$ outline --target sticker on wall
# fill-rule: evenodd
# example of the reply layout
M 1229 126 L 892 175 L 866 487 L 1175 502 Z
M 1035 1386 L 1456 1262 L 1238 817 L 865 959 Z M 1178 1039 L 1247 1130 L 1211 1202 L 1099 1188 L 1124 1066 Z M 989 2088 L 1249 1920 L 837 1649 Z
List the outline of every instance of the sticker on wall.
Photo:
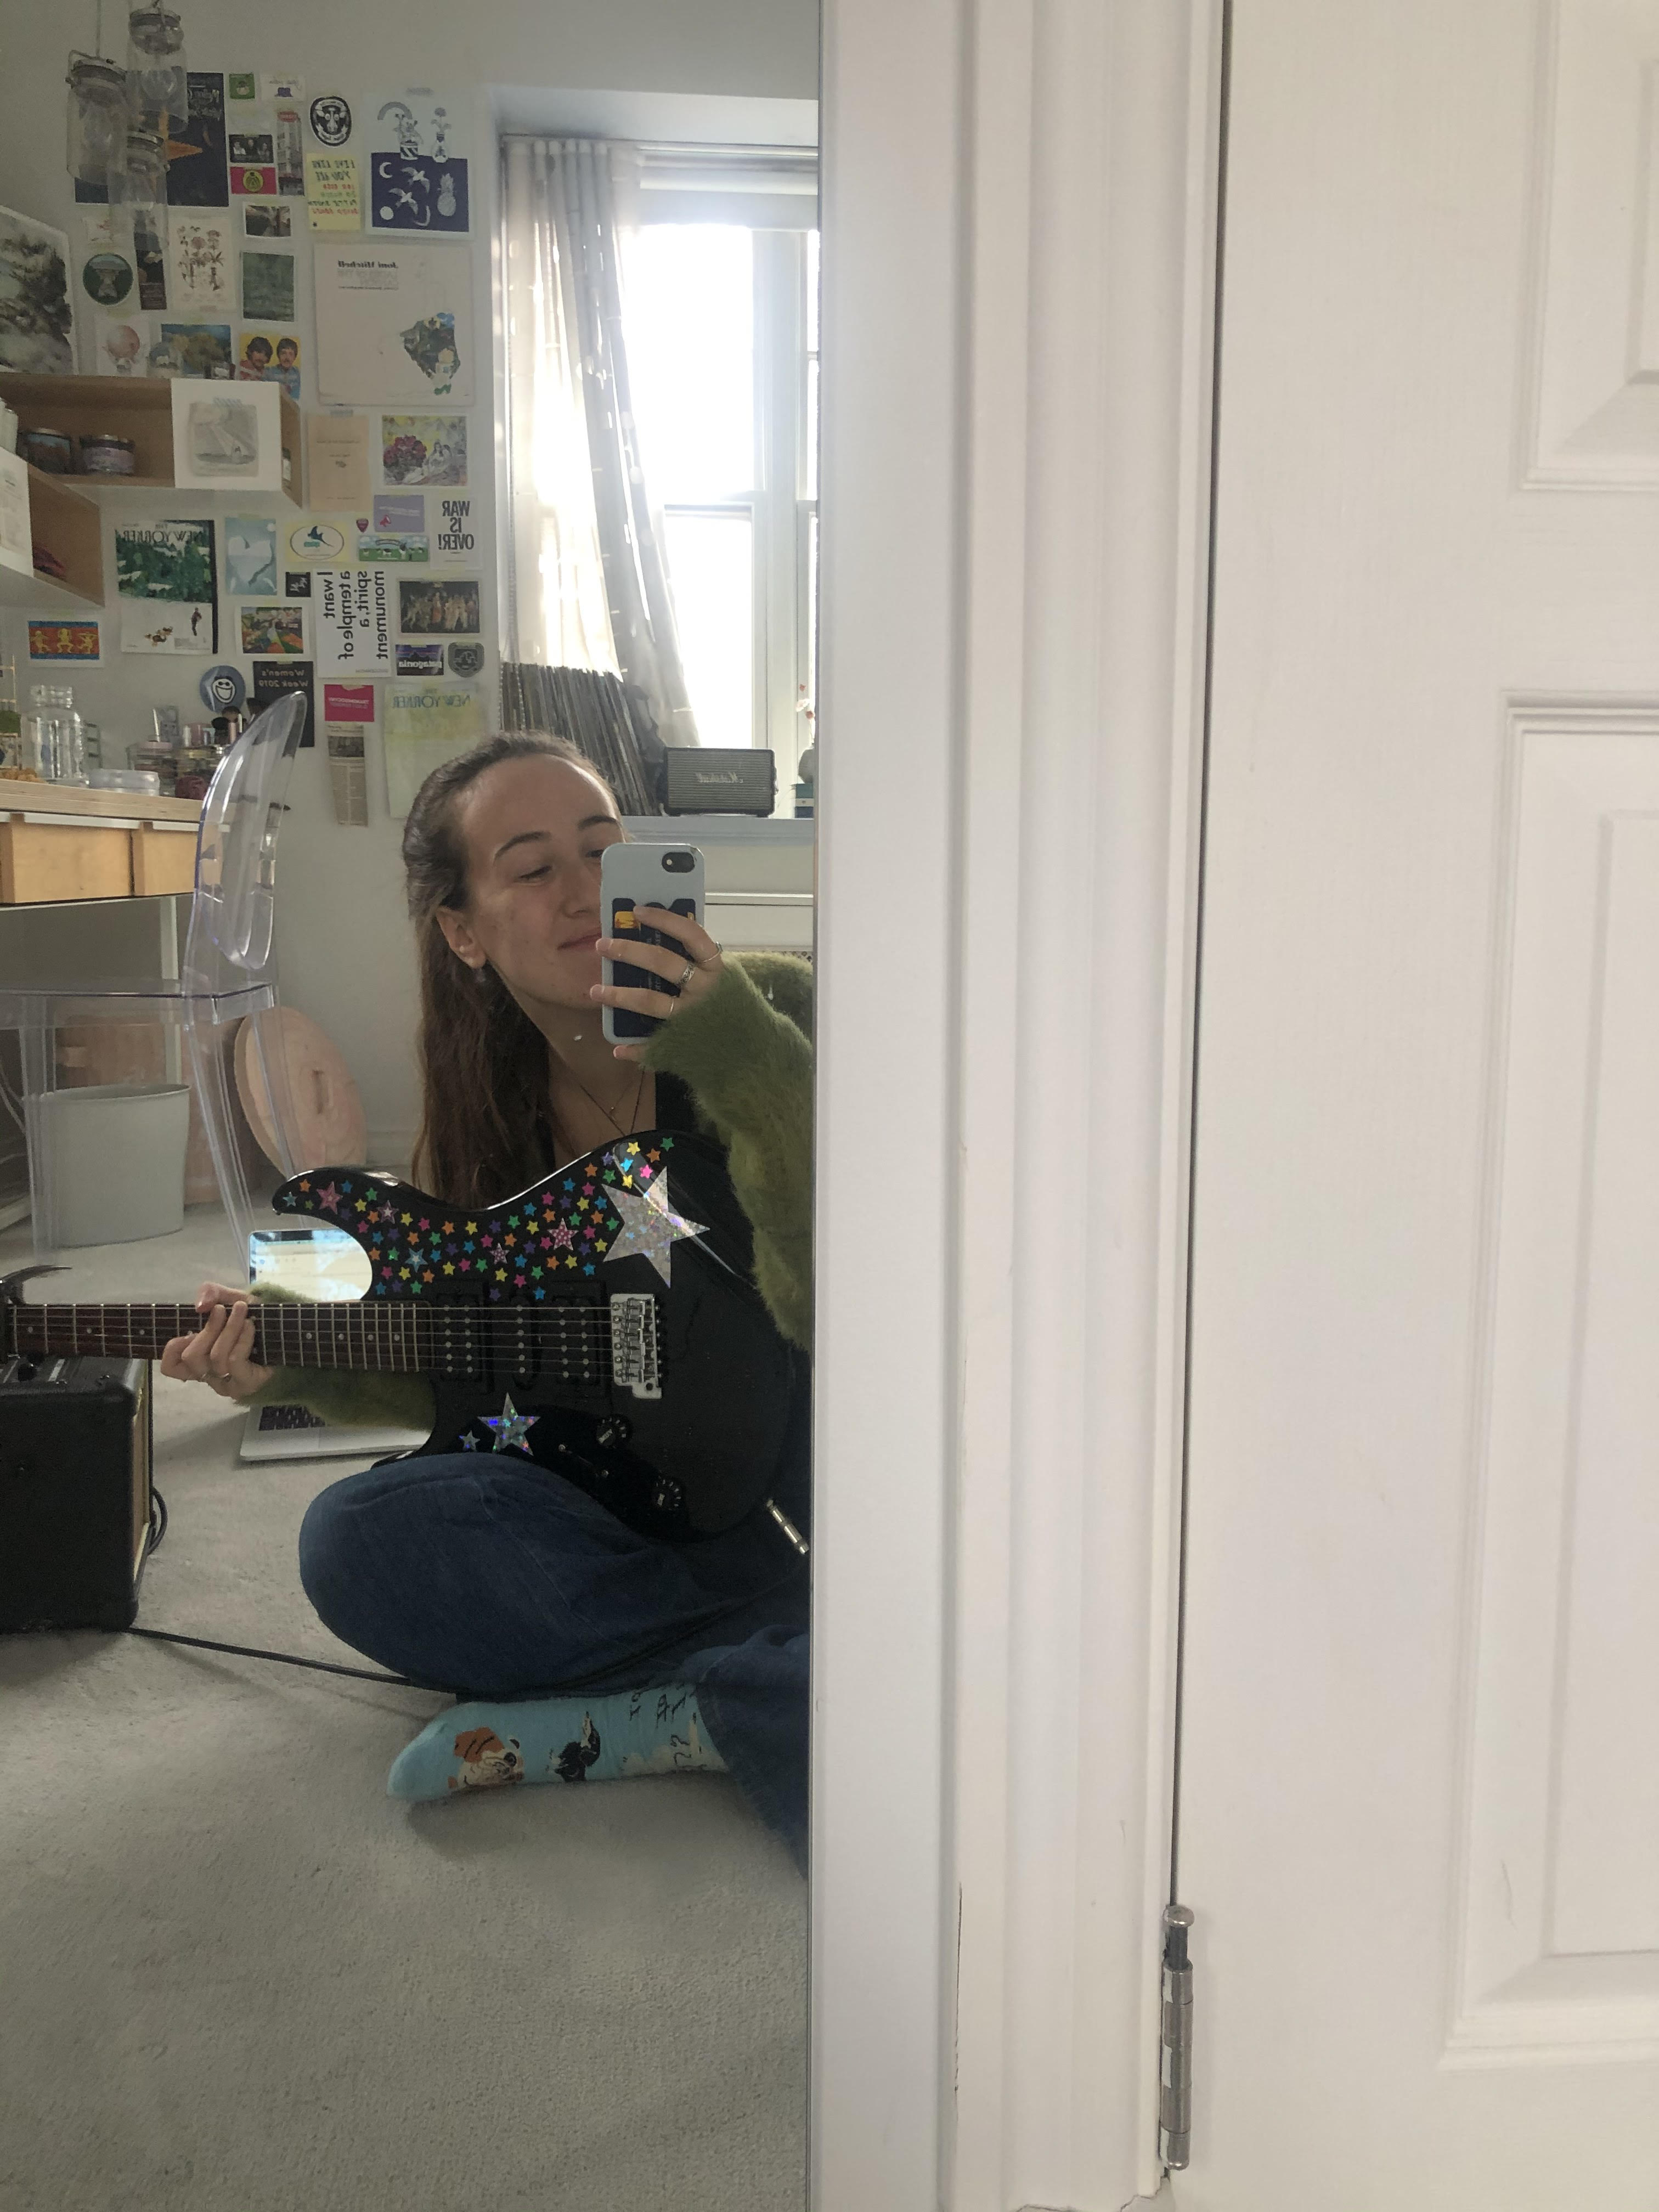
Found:
M 480 588 L 477 580 L 459 578 L 428 580 L 398 580 L 399 629 L 404 635 L 419 635 L 435 633 L 477 635 L 481 632 Z
M 374 503 L 371 514 L 359 519 L 357 550 L 360 559 L 369 562 L 425 562 L 429 559 L 429 546 L 425 525 L 425 501 L 420 494 L 382 493 Z
M 132 376 L 143 374 L 152 344 L 147 318 L 112 316 L 94 311 L 90 319 L 89 347 L 92 374 Z
M 370 246 L 322 246 L 313 255 L 319 337 L 317 396 L 325 404 L 415 403 L 442 398 L 465 407 L 473 397 L 472 256 L 461 246 L 379 243 Z
M 226 83 L 228 99 L 234 102 L 252 102 L 258 98 L 257 80 L 253 72 L 233 72 L 228 74 Z
M 441 524 L 436 540 L 436 550 L 440 558 L 469 556 L 476 550 L 476 538 L 471 525 L 471 497 L 447 497 L 441 501 Z
M 450 673 L 459 678 L 474 678 L 480 672 L 483 665 L 484 650 L 481 643 L 465 643 L 451 642 L 447 648 L 447 666 Z
M 317 569 L 313 574 L 312 603 L 314 646 L 318 662 L 325 672 L 367 678 L 392 673 L 394 605 L 386 570 L 378 568 Z
M 312 131 L 319 144 L 331 150 L 345 146 L 351 137 L 352 113 L 347 100 L 338 94 L 322 94 L 314 98 L 310 104 L 309 120 Z
M 467 483 L 467 420 L 463 415 L 383 415 L 380 420 L 382 479 L 386 484 L 403 487 L 463 485 Z
M 304 100 L 304 79 L 296 74 L 264 73 L 262 79 L 261 96 L 268 106 L 300 105 Z
M 312 413 L 307 416 L 307 483 L 311 496 L 320 507 L 358 508 L 367 505 L 371 496 L 368 463 L 369 422 L 362 416 Z
M 240 609 L 240 651 L 246 655 L 261 654 L 299 656 L 304 653 L 303 611 L 301 607 L 269 605 Z
M 310 228 L 313 233 L 357 232 L 362 226 L 358 166 L 354 155 L 344 154 L 307 154 L 305 160 L 305 186 Z
M 120 305 L 134 290 L 137 275 L 131 261 L 125 255 L 106 246 L 88 255 L 82 265 L 82 283 L 86 295 L 98 306 L 107 308 Z
M 368 196 L 371 228 L 377 231 L 427 233 L 459 236 L 470 234 L 468 165 L 465 161 L 439 161 L 429 157 L 376 153 L 370 155 Z
M 211 656 L 217 644 L 215 526 L 211 521 L 194 520 L 117 526 L 113 535 L 122 651 L 149 654 Z
M 228 204 L 224 77 L 217 73 L 190 71 L 187 75 L 187 116 L 169 118 L 170 133 L 167 143 L 167 198 L 170 207 L 223 207 Z
M 232 165 L 229 171 L 230 190 L 234 197 L 254 196 L 269 197 L 275 195 L 278 190 L 276 165 L 273 162 L 261 164 Z
M 302 195 L 305 190 L 304 151 L 301 118 L 297 106 L 279 105 L 275 112 L 273 133 L 278 191 L 289 198 Z
M 284 570 L 283 578 L 283 596 L 289 599 L 308 599 L 311 595 L 312 574 L 309 570 L 301 569 Z
M 295 279 L 294 255 L 245 249 L 240 255 L 240 314 L 250 322 L 293 323 L 295 319 Z
M 100 659 L 99 624 L 95 622 L 68 623 L 32 621 L 27 623 L 28 656 L 31 660 L 83 663 L 96 662 Z
M 225 520 L 225 572 L 227 592 L 234 597 L 275 597 L 276 591 L 276 524 L 270 519 L 230 515 Z
M 187 379 L 228 380 L 232 372 L 231 329 L 229 324 L 161 322 L 159 338 L 149 350 L 149 374 Z
M 288 528 L 283 538 L 283 558 L 296 567 L 332 566 L 341 562 L 355 536 L 355 517 L 313 516 Z
M 240 671 L 232 664 L 222 662 L 204 672 L 198 685 L 198 692 L 204 708 L 212 715 L 240 712 L 247 696 L 246 684 Z
M 482 704 L 476 690 L 441 684 L 416 685 L 393 684 L 387 690 L 382 726 L 390 812 L 396 817 L 406 817 L 418 789 L 433 768 L 475 744 L 483 733 Z
M 465 99 L 449 94 L 410 91 L 378 95 L 366 102 L 366 112 L 374 119 L 365 128 L 371 152 L 398 154 L 410 158 L 428 157 L 441 162 L 464 160 L 470 155 Z
M 396 674 L 401 678 L 441 677 L 443 672 L 445 647 L 441 644 L 416 644 L 399 642 L 396 648 Z
M 168 294 L 172 311 L 178 314 L 228 313 L 231 306 L 230 246 L 228 226 L 223 220 L 213 221 L 193 216 L 175 216 L 171 222 Z
M 373 684 L 326 683 L 324 687 L 324 719 L 325 722 L 372 724 L 376 718 L 376 696 Z
M 249 238 L 289 240 L 292 235 L 292 209 L 280 203 L 247 201 L 243 204 L 242 214 L 244 235 Z
M 301 341 L 293 332 L 244 330 L 238 332 L 235 376 L 239 381 L 277 384 L 296 404 L 301 397 Z
M 315 747 L 314 665 L 309 659 L 260 659 L 253 663 L 250 699 L 255 714 L 289 696 L 300 696 L 306 704 L 299 744 L 301 748 Z
M 165 311 L 168 306 L 166 240 L 163 228 L 167 219 L 162 210 L 137 206 L 132 210 L 134 258 L 137 273 L 138 292 L 137 305 L 143 310 L 153 312 Z

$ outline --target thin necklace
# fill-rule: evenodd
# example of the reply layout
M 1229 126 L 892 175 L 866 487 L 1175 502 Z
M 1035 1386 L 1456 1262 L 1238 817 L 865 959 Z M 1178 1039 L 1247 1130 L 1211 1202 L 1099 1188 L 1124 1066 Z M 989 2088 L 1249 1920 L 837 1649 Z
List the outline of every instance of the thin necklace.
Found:
M 569 1064 L 561 1060 L 561 1065 L 588 1100 L 609 1121 L 620 1134 L 625 1135 L 632 1133 L 637 1120 L 646 1070 L 641 1065 L 629 1117 L 629 1128 L 624 1131 L 613 1109 L 604 1106 L 587 1088 Z

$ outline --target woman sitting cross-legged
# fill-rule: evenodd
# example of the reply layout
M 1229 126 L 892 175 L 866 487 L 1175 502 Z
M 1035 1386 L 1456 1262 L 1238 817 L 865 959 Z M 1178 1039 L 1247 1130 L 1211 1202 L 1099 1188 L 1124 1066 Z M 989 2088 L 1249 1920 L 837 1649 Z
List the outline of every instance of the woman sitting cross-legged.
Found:
M 403 854 L 421 965 L 422 1117 L 413 1177 L 449 1204 L 477 1207 L 507 1198 L 565 1163 L 641 1130 L 698 1131 L 713 1139 L 753 1237 L 754 1282 L 782 1336 L 805 1347 L 811 1314 L 811 972 L 804 961 L 763 954 L 727 957 L 698 924 L 664 910 L 651 919 L 680 952 L 601 937 L 600 855 L 625 835 L 611 792 L 574 749 L 559 739 L 514 734 L 491 738 L 428 776 L 407 820 Z M 763 1506 L 722 1534 L 674 1542 L 629 1526 L 526 1446 L 390 1460 L 334 1484 L 313 1500 L 300 1533 L 301 1578 L 320 1617 L 342 1640 L 382 1665 L 460 1698 L 398 1756 L 387 1787 L 410 1799 L 527 1781 L 579 1782 L 682 1769 L 726 1769 L 804 1868 L 806 1814 L 807 1576 Z M 417 1376 L 368 1376 L 257 1364 L 246 1294 L 209 1284 L 197 1301 L 205 1325 L 166 1346 L 161 1370 L 249 1402 L 301 1403 L 331 1422 L 432 1424 L 431 1388 Z M 810 1521 L 805 1419 L 798 1420 L 773 1499 L 799 1530 Z M 667 1018 L 644 1045 L 611 1046 L 602 1036 L 602 1003 Z M 678 999 L 601 984 L 603 957 L 650 969 L 679 987 Z M 543 1413 L 537 1443 L 557 1435 L 558 1416 Z

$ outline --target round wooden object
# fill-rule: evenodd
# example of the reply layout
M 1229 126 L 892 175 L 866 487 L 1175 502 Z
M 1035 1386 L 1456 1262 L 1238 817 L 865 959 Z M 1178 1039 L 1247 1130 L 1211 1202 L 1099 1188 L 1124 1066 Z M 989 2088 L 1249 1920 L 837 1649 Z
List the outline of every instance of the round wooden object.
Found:
M 288 1085 L 295 1119 L 296 1157 L 302 1166 L 363 1164 L 366 1155 L 366 1124 L 358 1091 L 339 1049 L 313 1021 L 294 1009 L 282 1008 L 278 1013 Z M 235 1047 L 235 1073 L 240 1100 L 260 1147 L 273 1164 L 282 1165 L 271 1109 L 254 1046 L 253 1023 L 245 1019 L 238 1030 Z

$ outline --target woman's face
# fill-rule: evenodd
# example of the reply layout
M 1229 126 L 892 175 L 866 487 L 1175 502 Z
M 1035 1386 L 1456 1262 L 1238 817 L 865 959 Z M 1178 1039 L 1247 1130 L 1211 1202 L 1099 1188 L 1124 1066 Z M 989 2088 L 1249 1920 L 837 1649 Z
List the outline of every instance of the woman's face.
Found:
M 455 953 L 475 969 L 488 962 L 528 1012 L 541 1006 L 591 1012 L 590 987 L 600 981 L 600 960 L 594 948 L 600 929 L 600 859 L 605 846 L 622 841 L 623 829 L 610 793 L 580 768 L 560 759 L 532 756 L 501 762 L 474 780 L 457 801 L 457 823 L 466 854 L 468 895 L 464 909 L 440 908 L 440 925 Z

